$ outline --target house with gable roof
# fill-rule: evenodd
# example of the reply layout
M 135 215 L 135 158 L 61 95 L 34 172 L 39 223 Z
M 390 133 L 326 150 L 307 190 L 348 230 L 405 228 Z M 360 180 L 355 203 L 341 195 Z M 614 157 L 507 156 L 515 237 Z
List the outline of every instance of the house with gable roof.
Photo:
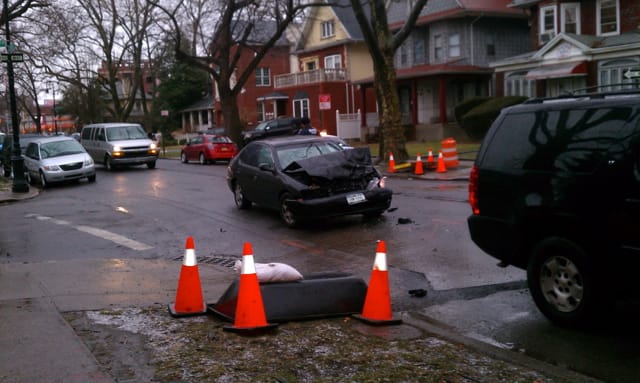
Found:
M 369 97 L 362 97 L 360 88 L 355 82 L 372 76 L 373 65 L 357 21 L 348 0 L 341 0 L 322 7 L 311 7 L 303 25 L 300 37 L 293 49 L 296 58 L 289 73 L 278 75 L 274 78 L 275 88 L 286 100 L 292 116 L 310 118 L 312 126 L 333 135 L 337 135 L 337 114 L 355 114 L 359 110 L 364 110 L 365 103 L 371 110 L 375 110 L 375 97 L 373 89 L 368 89 Z
M 493 69 L 489 64 L 494 61 L 526 52 L 529 46 L 528 14 L 525 10 L 508 7 L 510 0 L 429 0 L 423 9 L 411 34 L 396 53 L 395 64 L 403 123 L 414 129 L 409 135 L 409 139 L 428 140 L 437 140 L 460 133 L 460 129 L 450 129 L 450 123 L 454 121 L 454 107 L 461 101 L 476 96 L 488 96 L 494 94 L 493 83 Z M 387 16 L 392 30 L 401 28 L 408 15 L 412 1 L 390 2 Z M 363 88 L 373 87 L 373 76 L 355 82 Z
M 522 95 L 532 97 L 556 96 L 565 92 L 586 91 L 603 91 L 640 88 L 640 3 L 636 0 L 585 0 L 579 1 L 513 0 L 509 7 L 526 10 L 530 15 L 530 51 L 492 63 L 496 77 L 496 95 Z

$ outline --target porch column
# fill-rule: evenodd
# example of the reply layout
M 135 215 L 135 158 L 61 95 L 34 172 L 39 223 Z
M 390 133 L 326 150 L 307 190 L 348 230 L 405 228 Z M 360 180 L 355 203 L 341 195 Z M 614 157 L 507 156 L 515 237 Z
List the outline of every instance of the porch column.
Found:
M 444 76 L 441 76 L 439 80 L 439 103 L 440 123 L 444 125 L 447 121 L 446 110 L 447 112 L 446 89 L 446 82 Z

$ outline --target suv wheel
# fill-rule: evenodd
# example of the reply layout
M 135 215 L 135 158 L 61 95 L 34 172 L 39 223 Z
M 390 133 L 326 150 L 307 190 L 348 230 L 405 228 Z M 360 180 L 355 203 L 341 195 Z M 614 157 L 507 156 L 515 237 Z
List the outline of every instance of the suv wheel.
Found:
M 104 162 L 104 166 L 108 172 L 113 170 L 113 163 L 112 165 L 111 157 L 107 156 L 105 156 Z
M 240 186 L 240 185 L 236 184 L 234 190 L 234 199 L 236 206 L 240 209 L 247 209 L 251 207 L 252 203 L 250 200 L 246 199 Z
M 534 301 L 541 312 L 554 323 L 563 326 L 585 325 L 589 321 L 596 319 L 596 313 L 604 313 L 603 304 L 604 291 L 600 290 L 585 253 L 579 246 L 568 240 L 560 238 L 549 238 L 540 242 L 534 249 L 527 270 L 527 278 L 530 291 Z

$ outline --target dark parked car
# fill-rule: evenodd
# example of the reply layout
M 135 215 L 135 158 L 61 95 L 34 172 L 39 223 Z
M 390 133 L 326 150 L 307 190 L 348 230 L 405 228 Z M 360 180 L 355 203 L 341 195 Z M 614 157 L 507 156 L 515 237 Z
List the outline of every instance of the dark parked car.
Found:
M 282 135 L 292 135 L 296 134 L 300 127 L 300 121 L 298 118 L 284 117 L 266 121 L 265 121 L 258 124 L 255 129 L 243 132 L 243 140 L 245 144 L 258 139 Z
M 500 266 L 512 265 L 527 270 L 528 285 L 533 298 L 540 311 L 552 321 L 561 325 L 593 324 L 613 313 L 613 303 L 638 292 L 637 277 L 640 253 L 640 92 L 604 93 L 531 100 L 503 110 L 484 138 L 470 177 L 469 198 L 473 213 L 468 219 L 471 238 L 485 252 L 501 261 Z
M 243 209 L 249 208 L 254 203 L 279 211 L 282 218 L 288 226 L 293 227 L 306 220 L 346 215 L 363 214 L 369 216 L 378 216 L 388 209 L 392 198 L 392 191 L 384 186 L 384 178 L 372 164 L 368 147 L 344 150 L 330 140 L 316 136 L 296 136 L 294 137 L 280 137 L 252 142 L 243 148 L 229 165 L 227 180 L 238 208 Z
M 200 134 L 189 139 L 187 143 L 181 148 L 181 160 L 184 164 L 190 161 L 197 161 L 201 164 L 213 163 L 217 160 L 229 160 L 237 154 L 238 148 L 228 136 L 220 135 Z

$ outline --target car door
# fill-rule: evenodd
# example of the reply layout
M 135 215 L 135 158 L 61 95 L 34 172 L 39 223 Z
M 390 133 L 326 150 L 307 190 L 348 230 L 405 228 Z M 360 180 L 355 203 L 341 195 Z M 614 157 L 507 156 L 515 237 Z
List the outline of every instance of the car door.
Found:
M 31 142 L 27 147 L 25 151 L 25 155 L 23 156 L 24 160 L 25 173 L 27 173 L 32 178 L 37 179 L 39 171 L 39 152 L 37 143 Z
M 190 160 L 198 160 L 199 158 L 199 150 L 201 147 L 202 142 L 202 138 L 201 136 L 197 136 L 191 138 L 188 145 L 186 146 L 185 150 L 187 154 L 187 159 Z
M 241 185 L 245 197 L 251 201 L 264 206 L 270 207 L 277 206 L 277 195 L 279 191 L 272 153 L 270 146 L 257 142 L 244 150 L 240 158 L 239 168 L 236 173 L 237 182 Z

